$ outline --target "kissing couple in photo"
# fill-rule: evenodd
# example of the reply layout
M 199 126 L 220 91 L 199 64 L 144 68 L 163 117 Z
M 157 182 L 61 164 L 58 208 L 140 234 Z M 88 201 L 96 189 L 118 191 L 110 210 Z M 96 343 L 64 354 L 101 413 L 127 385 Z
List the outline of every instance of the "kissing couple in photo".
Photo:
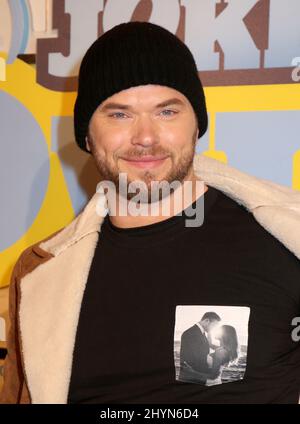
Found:
M 206 385 L 222 384 L 221 377 L 222 369 L 230 363 L 238 358 L 238 340 L 236 331 L 234 327 L 230 325 L 224 325 L 220 326 L 221 319 L 219 315 L 214 312 L 207 312 L 202 316 L 201 320 L 183 332 L 181 336 L 180 353 L 180 368 L 178 380 Z M 216 334 L 212 337 L 213 329 Z

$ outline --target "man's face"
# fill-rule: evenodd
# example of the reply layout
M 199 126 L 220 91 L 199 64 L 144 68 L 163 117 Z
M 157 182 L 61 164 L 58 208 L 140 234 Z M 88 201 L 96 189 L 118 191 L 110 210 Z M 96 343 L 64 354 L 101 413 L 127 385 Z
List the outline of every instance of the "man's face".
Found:
M 211 320 L 213 321 L 209 321 L 207 328 L 207 331 L 210 332 L 211 332 L 216 329 L 219 325 L 219 321 L 217 320 Z
M 188 99 L 180 92 L 170 87 L 150 84 L 130 88 L 115 94 L 100 104 L 91 117 L 86 145 L 87 149 L 92 153 L 102 180 L 112 181 L 118 191 L 120 173 L 126 173 L 128 184 L 134 181 L 142 181 L 147 185 L 148 193 L 148 202 L 150 202 L 150 195 L 151 181 L 160 181 L 165 180 L 170 183 L 176 180 L 182 182 L 193 174 L 193 160 L 198 131 L 198 123 L 193 109 Z M 128 193 L 128 200 L 133 197 L 137 193 Z

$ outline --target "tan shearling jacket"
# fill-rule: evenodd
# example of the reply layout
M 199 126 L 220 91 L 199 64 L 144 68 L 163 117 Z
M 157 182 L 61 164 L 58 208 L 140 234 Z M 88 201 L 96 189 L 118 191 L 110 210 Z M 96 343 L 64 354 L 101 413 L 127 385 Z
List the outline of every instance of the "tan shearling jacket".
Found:
M 9 293 L 9 311 L 10 323 L 7 341 L 8 354 L 5 360 L 3 389 L 0 395 L 0 403 L 66 404 L 67 400 L 72 364 L 73 351 L 81 304 L 90 267 L 101 228 L 103 216 L 95 211 L 104 206 L 104 195 L 96 192 L 79 215 L 71 223 L 23 251 L 15 264 L 11 278 Z M 194 158 L 194 168 L 196 175 L 208 185 L 217 188 L 246 208 L 262 226 L 280 241 L 300 260 L 300 192 L 272 182 L 252 176 L 202 154 L 196 154 Z

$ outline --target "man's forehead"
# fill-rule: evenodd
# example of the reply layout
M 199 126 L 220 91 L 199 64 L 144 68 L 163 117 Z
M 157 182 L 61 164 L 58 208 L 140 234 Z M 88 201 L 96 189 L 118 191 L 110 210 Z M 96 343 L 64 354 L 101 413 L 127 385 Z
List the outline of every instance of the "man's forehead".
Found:
M 109 97 L 99 105 L 99 109 L 111 109 L 116 107 L 124 109 L 130 109 L 131 106 L 142 104 L 159 107 L 166 106 L 170 104 L 175 104 L 181 106 L 186 105 L 189 101 L 184 95 L 184 94 L 172 88 L 164 86 L 154 85 L 141 85 L 143 86 L 132 87 L 121 91 Z

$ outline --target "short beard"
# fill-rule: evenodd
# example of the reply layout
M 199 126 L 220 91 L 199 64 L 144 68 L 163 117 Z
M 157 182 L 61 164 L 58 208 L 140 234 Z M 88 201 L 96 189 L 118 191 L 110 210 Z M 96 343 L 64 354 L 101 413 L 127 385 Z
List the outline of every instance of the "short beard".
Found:
M 154 181 L 154 176 L 150 170 L 145 170 L 140 180 L 127 180 L 127 190 L 126 188 L 127 200 L 129 201 L 137 195 L 137 193 L 128 193 L 130 183 L 131 187 L 131 190 L 134 185 L 134 181 L 142 181 L 147 185 L 146 193 L 144 189 L 138 199 L 146 199 L 146 203 L 150 204 L 154 201 L 161 201 L 163 197 L 172 193 L 176 189 L 178 185 L 174 186 L 170 184 L 176 181 L 181 184 L 189 173 L 193 165 L 193 161 L 196 147 L 198 129 L 196 128 L 192 137 L 191 148 L 186 154 L 181 156 L 176 166 L 173 166 L 164 179 L 170 186 L 170 193 L 165 193 L 160 189 L 156 189 L 154 184 L 151 191 L 151 182 Z M 94 141 L 89 134 L 89 145 L 97 168 L 100 176 L 100 181 L 109 181 L 114 184 L 117 193 L 120 194 L 120 182 L 118 170 L 110 167 L 105 159 L 100 155 L 95 146 Z M 157 154 L 166 152 L 154 152 Z M 140 190 L 140 186 L 138 186 L 137 190 Z M 149 154 L 154 154 L 153 152 L 149 152 Z M 172 156 L 170 156 L 170 157 L 172 161 Z

